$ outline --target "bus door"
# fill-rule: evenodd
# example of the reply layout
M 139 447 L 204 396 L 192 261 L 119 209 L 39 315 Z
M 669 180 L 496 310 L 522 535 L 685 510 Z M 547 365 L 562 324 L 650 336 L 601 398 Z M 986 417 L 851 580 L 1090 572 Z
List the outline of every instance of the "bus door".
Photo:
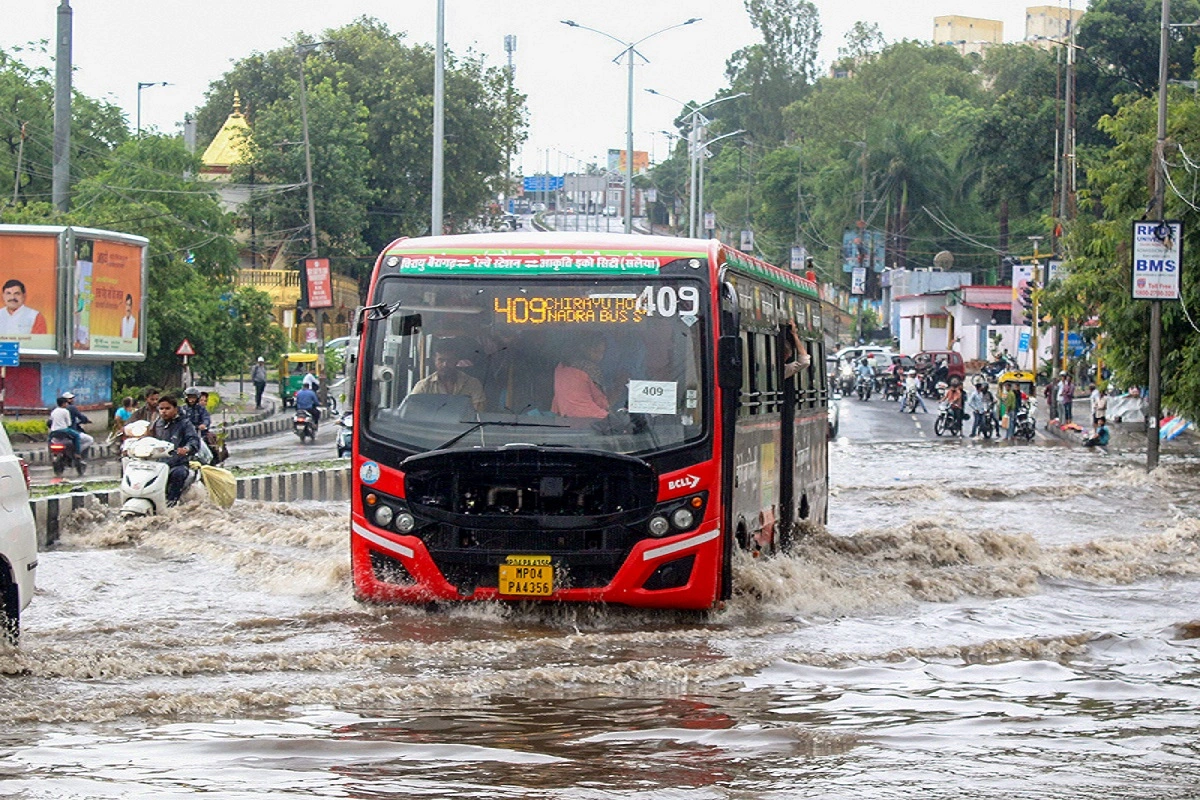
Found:
M 787 550 L 792 545 L 795 520 L 795 422 L 797 403 L 797 377 L 785 374 L 786 365 L 799 357 L 797 350 L 800 344 L 794 331 L 786 322 L 777 334 L 774 369 L 782 390 L 779 397 L 780 431 L 778 485 L 779 489 L 775 539 L 776 549 Z

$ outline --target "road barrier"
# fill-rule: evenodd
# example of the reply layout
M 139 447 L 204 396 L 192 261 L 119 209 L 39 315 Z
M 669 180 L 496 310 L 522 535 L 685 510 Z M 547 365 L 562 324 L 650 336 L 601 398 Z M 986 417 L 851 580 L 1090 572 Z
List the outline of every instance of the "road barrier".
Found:
M 239 477 L 237 484 L 237 498 L 246 500 L 268 502 L 288 502 L 301 500 L 330 501 L 350 500 L 350 470 L 347 466 L 323 470 L 312 470 Z M 101 505 L 116 509 L 121 503 L 119 489 L 90 492 L 81 492 L 36 498 L 29 502 L 37 525 L 39 549 L 44 549 L 57 541 L 63 521 L 76 511 L 90 506 Z M 237 506 L 235 502 L 233 509 L 235 514 Z

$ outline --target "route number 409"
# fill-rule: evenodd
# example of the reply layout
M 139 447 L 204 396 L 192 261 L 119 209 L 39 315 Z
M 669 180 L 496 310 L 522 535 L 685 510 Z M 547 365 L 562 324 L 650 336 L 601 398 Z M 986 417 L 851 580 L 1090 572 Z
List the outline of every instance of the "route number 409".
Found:
M 662 317 L 685 316 L 697 316 L 700 304 L 700 292 L 696 286 L 684 286 L 680 287 L 666 286 L 655 287 L 647 286 L 638 296 L 636 302 L 636 310 L 647 316 L 657 315 Z

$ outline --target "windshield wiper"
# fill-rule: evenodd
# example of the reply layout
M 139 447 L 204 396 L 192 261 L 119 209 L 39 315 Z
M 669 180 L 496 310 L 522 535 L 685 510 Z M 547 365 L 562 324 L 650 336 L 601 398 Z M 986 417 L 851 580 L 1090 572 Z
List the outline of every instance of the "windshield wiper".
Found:
M 487 426 L 524 427 L 566 428 L 571 426 L 567 424 L 546 422 L 524 422 L 516 420 L 480 420 L 453 438 L 433 449 L 438 450 L 448 448 L 470 434 Z

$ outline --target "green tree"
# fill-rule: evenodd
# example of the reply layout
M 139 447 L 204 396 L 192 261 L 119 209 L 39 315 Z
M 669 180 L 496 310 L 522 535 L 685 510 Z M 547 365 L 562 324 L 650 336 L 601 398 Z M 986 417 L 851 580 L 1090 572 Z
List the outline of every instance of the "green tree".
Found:
M 53 167 L 53 75 L 45 68 L 30 67 L 17 56 L 24 52 L 10 53 L 0 50 L 0 199 L 0 206 L 14 203 L 12 188 L 16 187 L 16 203 L 44 201 L 50 197 Z M 74 92 L 72 99 L 71 167 L 73 179 L 90 174 L 101 167 L 114 147 L 129 138 L 123 115 L 118 106 Z M 45 45 L 38 45 L 27 56 L 45 56 Z M 17 173 L 18 154 L 20 158 L 20 174 Z
M 819 13 L 815 5 L 807 0 L 744 0 L 751 22 L 763 38 L 763 42 L 743 48 L 734 53 L 727 62 L 726 73 L 730 85 L 729 94 L 747 92 L 748 98 L 714 107 L 715 118 L 723 121 L 726 130 L 746 129 L 753 140 L 764 144 L 782 142 L 786 136 L 782 115 L 783 109 L 802 97 L 815 76 L 817 52 L 821 37 Z
M 333 255 L 354 256 L 350 261 L 335 258 L 334 266 L 348 273 L 352 265 L 365 271 L 373 254 L 399 235 L 418 235 L 428 231 L 430 205 L 434 58 L 432 47 L 411 45 L 382 22 L 365 17 L 346 26 L 321 33 L 321 51 L 308 56 L 305 63 L 311 114 L 322 114 L 322 124 L 310 119 L 310 133 L 314 154 L 314 184 L 335 203 L 328 212 L 317 209 L 322 241 L 341 249 Z M 447 56 L 446 81 L 445 216 L 452 229 L 466 229 L 503 187 L 508 155 L 524 137 L 524 95 L 509 91 L 504 69 L 486 67 L 480 58 Z M 288 136 L 281 141 L 298 141 L 299 109 L 297 98 L 299 63 L 292 47 L 249 55 L 211 85 L 206 103 L 197 116 L 202 140 L 214 136 L 226 116 L 235 88 L 241 94 L 256 143 L 254 159 L 238 174 L 290 185 L 303 180 L 303 170 L 296 171 L 295 153 L 266 155 L 278 135 Z M 294 198 L 276 199 L 289 210 L 297 207 Z M 281 231 L 297 226 L 281 218 Z M 299 33 L 297 42 L 312 42 L 313 38 Z
M 1096 156 L 1083 197 L 1086 206 L 1098 206 L 1099 215 L 1083 218 L 1068 237 L 1069 257 L 1065 263 L 1065 278 L 1044 292 L 1046 312 L 1078 329 L 1085 319 L 1098 318 L 1103 335 L 1099 353 L 1113 370 L 1119 385 L 1144 384 L 1148 381 L 1149 322 L 1148 303 L 1131 299 L 1130 222 L 1146 216 L 1150 194 L 1147 183 L 1156 132 L 1157 105 L 1155 99 L 1130 95 L 1118 99 L 1118 113 L 1101 121 L 1104 131 L 1115 143 L 1111 150 Z M 1200 335 L 1195 324 L 1200 303 L 1200 282 L 1190 279 L 1185 266 L 1182 284 L 1183 301 L 1162 303 L 1162 405 L 1195 420 L 1200 414 Z M 1200 175 L 1193 153 L 1200 153 L 1200 105 L 1190 91 L 1172 90 L 1169 105 L 1168 138 L 1171 143 L 1167 164 L 1172 181 L 1167 191 L 1165 217 L 1183 220 L 1185 256 L 1200 245 L 1200 217 L 1192 184 Z

